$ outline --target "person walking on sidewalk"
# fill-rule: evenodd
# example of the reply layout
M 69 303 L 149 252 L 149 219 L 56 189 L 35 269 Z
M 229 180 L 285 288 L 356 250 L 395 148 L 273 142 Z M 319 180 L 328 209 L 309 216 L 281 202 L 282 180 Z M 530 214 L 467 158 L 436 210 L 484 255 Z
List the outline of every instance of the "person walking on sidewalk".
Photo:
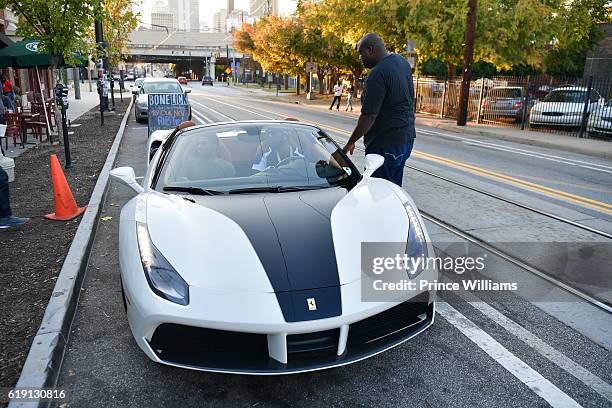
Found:
M 339 110 L 340 103 L 341 101 L 341 97 L 343 90 L 343 88 L 340 82 L 340 81 L 335 85 L 333 89 L 334 93 L 334 97 L 331 104 L 328 110 L 332 110 L 333 105 L 336 104 L 336 109 Z
M 402 182 L 404 166 L 411 153 L 416 134 L 415 130 L 414 105 L 414 88 L 410 65 L 404 57 L 387 51 L 381 38 L 376 33 L 368 33 L 359 40 L 357 47 L 360 59 L 366 68 L 370 69 L 364 85 L 361 114 L 349 140 L 343 150 L 348 153 L 353 154 L 356 142 L 363 136 L 367 154 L 378 154 L 384 157 L 384 164 L 374 172 L 373 177 L 385 178 L 401 187 Z
M 27 218 L 21 218 L 13 216 L 10 206 L 9 188 L 8 175 L 4 169 L 0 167 L 0 229 L 5 229 L 19 226 L 25 223 L 30 220 Z
M 351 113 L 353 110 L 353 102 L 352 102 L 354 94 L 354 86 L 351 84 L 348 89 L 347 96 L 347 103 L 345 111 L 348 111 L 350 107 L 350 109 Z

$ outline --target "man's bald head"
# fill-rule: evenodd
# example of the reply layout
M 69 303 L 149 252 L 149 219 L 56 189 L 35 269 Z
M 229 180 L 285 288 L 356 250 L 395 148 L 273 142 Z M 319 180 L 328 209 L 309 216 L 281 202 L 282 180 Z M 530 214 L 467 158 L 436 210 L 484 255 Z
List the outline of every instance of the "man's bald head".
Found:
M 363 64 L 367 68 L 373 68 L 377 63 L 388 55 L 384 42 L 376 33 L 366 33 L 359 41 L 357 45 L 357 50 L 359 54 L 359 57 Z

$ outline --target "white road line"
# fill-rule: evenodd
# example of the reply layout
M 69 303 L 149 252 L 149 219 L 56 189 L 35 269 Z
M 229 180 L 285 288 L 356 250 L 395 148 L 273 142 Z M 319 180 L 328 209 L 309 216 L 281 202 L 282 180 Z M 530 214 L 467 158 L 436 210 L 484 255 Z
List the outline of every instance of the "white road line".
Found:
M 436 311 L 445 319 L 475 344 L 482 350 L 539 396 L 549 403 L 553 407 L 581 407 L 576 401 L 562 391 L 536 371 L 509 351 L 458 311 L 445 302 L 437 302 L 436 307 Z
M 598 171 L 610 173 L 612 169 L 612 167 L 600 164 L 582 161 L 582 160 L 567 158 L 555 155 L 522 149 L 514 147 L 485 142 L 463 137 L 451 135 L 446 133 L 438 132 L 427 129 L 417 128 L 417 131 L 425 134 L 434 135 L 439 135 L 450 138 L 460 140 L 466 144 L 477 145 L 491 149 L 502 150 L 512 153 L 536 157 L 543 159 L 572 165 L 576 165 Z
M 195 110 L 196 109 L 192 109 L 192 116 L 196 118 L 197 120 L 203 124 L 213 123 L 212 122 L 212 120 L 208 118 L 200 112 Z
M 236 120 L 232 118 L 207 106 L 198 102 L 197 102 L 192 99 L 190 102 L 198 105 L 203 107 L 224 118 L 225 118 L 230 121 L 234 121 Z
M 485 316 L 516 337 L 544 357 L 576 378 L 599 394 L 612 403 L 612 386 L 545 342 L 535 335 L 488 304 L 479 300 L 476 296 L 469 292 L 461 292 L 457 293 L 472 306 L 479 311 Z
M 228 106 L 253 114 L 266 118 L 266 119 L 275 120 L 275 118 L 247 109 L 241 107 L 237 105 L 224 102 L 218 100 L 207 96 L 208 97 L 203 97 L 204 99 L 208 99 L 215 102 Z

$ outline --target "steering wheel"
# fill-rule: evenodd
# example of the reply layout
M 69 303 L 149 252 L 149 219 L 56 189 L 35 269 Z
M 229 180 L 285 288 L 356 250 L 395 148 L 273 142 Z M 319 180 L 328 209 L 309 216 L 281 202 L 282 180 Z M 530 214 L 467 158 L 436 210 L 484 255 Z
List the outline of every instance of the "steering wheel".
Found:
M 268 166 L 268 169 L 273 169 L 281 174 L 290 175 L 294 174 L 301 176 L 305 176 L 306 173 L 297 168 L 293 167 L 286 167 L 286 165 L 290 163 L 299 159 L 305 161 L 305 157 L 295 156 L 291 156 L 293 157 L 288 157 L 281 160 L 275 165 Z

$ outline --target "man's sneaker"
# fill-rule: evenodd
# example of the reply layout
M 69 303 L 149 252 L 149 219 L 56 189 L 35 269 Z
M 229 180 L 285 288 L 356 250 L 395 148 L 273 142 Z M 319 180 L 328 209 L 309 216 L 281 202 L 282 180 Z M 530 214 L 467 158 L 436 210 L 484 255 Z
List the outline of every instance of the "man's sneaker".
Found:
M 3 229 L 17 227 L 22 225 L 29 221 L 29 218 L 22 218 L 13 216 L 9 216 L 11 217 L 0 218 L 0 229 Z

